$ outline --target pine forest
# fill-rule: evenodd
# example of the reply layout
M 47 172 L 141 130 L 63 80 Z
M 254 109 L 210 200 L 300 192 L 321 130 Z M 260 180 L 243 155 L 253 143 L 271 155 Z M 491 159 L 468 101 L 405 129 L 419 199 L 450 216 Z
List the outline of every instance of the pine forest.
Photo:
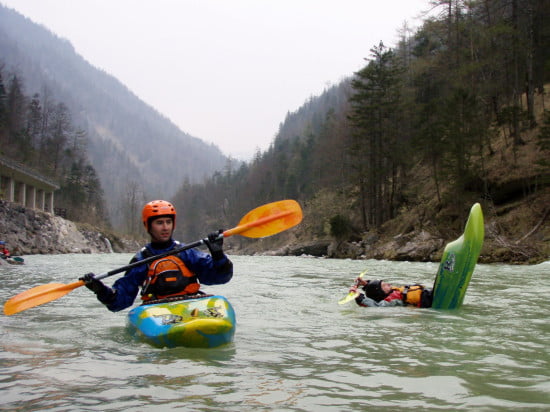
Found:
M 299 109 L 288 113 L 270 147 L 246 163 L 227 158 L 224 167 L 203 180 L 181 179 L 176 192 L 163 195 L 179 209 L 177 237 L 188 242 L 202 237 L 211 230 L 234 226 L 245 212 L 261 204 L 283 199 L 296 199 L 304 208 L 304 221 L 296 231 L 259 244 L 263 248 L 276 247 L 283 242 L 304 242 L 316 239 L 359 240 L 368 233 L 394 235 L 428 227 L 449 239 L 459 233 L 471 204 L 481 202 L 488 218 L 500 219 L 490 234 L 496 238 L 532 240 L 536 255 L 547 256 L 549 235 L 546 223 L 549 209 L 550 110 L 547 97 L 550 65 L 550 2 L 546 0 L 433 0 L 430 12 L 417 30 L 402 26 L 396 47 L 389 47 L 384 40 L 371 46 L 362 69 L 316 96 L 310 97 Z M 87 155 L 87 133 L 71 121 L 72 108 L 43 94 L 26 95 L 19 73 L 3 67 L 0 59 L 0 153 L 31 166 L 60 182 L 59 206 L 68 209 L 68 218 L 107 227 L 111 224 L 100 180 Z M 141 198 L 127 199 L 138 223 Z M 127 221 L 116 225 L 119 231 L 137 234 L 136 229 Z M 246 239 L 238 239 L 234 247 L 247 247 Z M 519 214 L 508 214 L 513 208 Z

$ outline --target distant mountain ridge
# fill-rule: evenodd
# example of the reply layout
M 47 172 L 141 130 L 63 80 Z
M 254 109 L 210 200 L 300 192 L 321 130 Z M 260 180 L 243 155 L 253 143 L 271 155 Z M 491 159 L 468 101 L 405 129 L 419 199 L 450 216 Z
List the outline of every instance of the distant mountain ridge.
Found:
M 4 64 L 6 70 L 15 71 L 23 75 L 27 95 L 38 93 L 43 97 L 49 97 L 66 104 L 72 115 L 73 123 L 88 133 L 90 161 L 100 177 L 108 208 L 115 225 L 121 217 L 119 212 L 125 205 L 129 189 L 145 200 L 160 197 L 169 199 L 184 182 L 195 183 L 223 168 L 228 160 L 217 146 L 205 142 L 182 131 L 168 119 L 140 99 L 114 77 L 93 66 L 76 53 L 70 42 L 60 38 L 44 27 L 34 23 L 15 11 L 0 5 L 0 64 Z M 154 83 L 156 79 L 143 79 Z

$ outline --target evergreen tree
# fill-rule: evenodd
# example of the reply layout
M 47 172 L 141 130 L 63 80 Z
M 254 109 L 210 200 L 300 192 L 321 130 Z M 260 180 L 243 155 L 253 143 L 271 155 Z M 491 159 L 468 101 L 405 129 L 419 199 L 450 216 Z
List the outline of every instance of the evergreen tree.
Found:
M 366 67 L 357 73 L 351 85 L 355 92 L 351 98 L 351 112 L 350 119 L 355 129 L 355 140 L 353 149 L 358 161 L 365 165 L 359 168 L 359 184 L 365 200 L 363 208 L 363 221 L 365 227 L 372 225 L 377 227 L 391 217 L 395 206 L 392 202 L 393 196 L 394 180 L 399 174 L 395 172 L 401 166 L 396 155 L 400 149 L 399 128 L 400 118 L 402 113 L 401 100 L 403 89 L 402 77 L 404 70 L 393 50 L 387 49 L 382 42 L 371 50 L 371 60 Z
M 53 114 L 53 118 L 49 130 L 46 150 L 51 161 L 50 166 L 53 174 L 58 176 L 63 159 L 63 154 L 72 132 L 72 127 L 70 114 L 64 103 L 58 103 Z
M 6 127 L 8 136 L 7 143 L 4 148 L 5 152 L 10 156 L 14 156 L 19 151 L 18 149 L 22 146 L 21 141 L 24 134 L 26 114 L 26 97 L 23 92 L 23 87 L 17 75 L 12 75 L 8 85 L 6 100 Z
M 545 152 L 550 155 L 550 111 L 546 110 L 544 114 L 543 121 L 544 122 L 540 129 L 538 136 L 537 144 L 541 151 Z M 544 160 L 539 163 L 539 165 L 543 171 L 547 173 L 550 169 L 550 158 L 548 155 Z
M 40 96 L 38 94 L 34 94 L 29 104 L 27 123 L 26 129 L 26 133 L 29 138 L 29 143 L 31 147 L 36 147 L 40 140 L 42 129 L 42 109 L 40 100 Z
M 3 65 L 0 64 L 0 147 L 4 147 L 7 142 L 8 131 L 7 130 L 7 92 L 4 84 Z
M 60 184 L 61 189 L 56 196 L 56 202 L 58 207 L 67 209 L 67 217 L 74 220 L 105 226 L 109 226 L 109 219 L 104 202 L 103 193 L 100 182 L 95 170 L 87 160 L 87 139 L 86 132 L 80 129 L 76 129 L 72 123 L 70 112 L 64 103 L 54 101 L 46 96 L 41 100 L 40 95 L 35 94 L 29 99 L 23 92 L 24 86 L 17 73 L 11 74 L 8 86 L 4 88 L 2 67 L 0 67 L 0 140 L 4 154 L 10 156 L 14 159 L 40 171 Z

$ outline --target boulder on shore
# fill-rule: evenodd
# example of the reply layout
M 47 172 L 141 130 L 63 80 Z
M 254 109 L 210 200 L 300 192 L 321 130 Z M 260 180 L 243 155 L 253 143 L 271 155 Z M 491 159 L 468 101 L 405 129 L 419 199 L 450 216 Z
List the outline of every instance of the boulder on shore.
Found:
M 122 240 L 106 234 L 98 230 L 81 229 L 73 222 L 43 211 L 26 208 L 20 205 L 0 200 L 0 239 L 6 241 L 12 255 L 45 254 L 88 253 L 132 252 L 138 250 L 140 246 L 137 242 L 129 240 Z

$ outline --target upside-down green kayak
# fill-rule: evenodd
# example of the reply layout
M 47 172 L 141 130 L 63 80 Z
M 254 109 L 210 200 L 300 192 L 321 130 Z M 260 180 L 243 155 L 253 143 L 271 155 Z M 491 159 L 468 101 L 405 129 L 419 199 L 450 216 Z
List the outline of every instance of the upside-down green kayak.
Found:
M 439 309 L 456 309 L 461 306 L 483 244 L 484 236 L 484 222 L 482 210 L 480 204 L 477 203 L 472 206 L 464 231 L 463 235 L 454 241 L 446 245 L 439 267 L 434 284 L 432 308 Z
M 128 314 L 128 323 L 130 331 L 148 343 L 156 347 L 173 347 L 182 346 L 187 347 L 210 348 L 221 346 L 232 341 L 235 332 L 236 322 L 235 312 L 231 304 L 225 297 L 218 295 L 207 295 L 202 297 L 163 303 L 145 304 L 131 310 Z

